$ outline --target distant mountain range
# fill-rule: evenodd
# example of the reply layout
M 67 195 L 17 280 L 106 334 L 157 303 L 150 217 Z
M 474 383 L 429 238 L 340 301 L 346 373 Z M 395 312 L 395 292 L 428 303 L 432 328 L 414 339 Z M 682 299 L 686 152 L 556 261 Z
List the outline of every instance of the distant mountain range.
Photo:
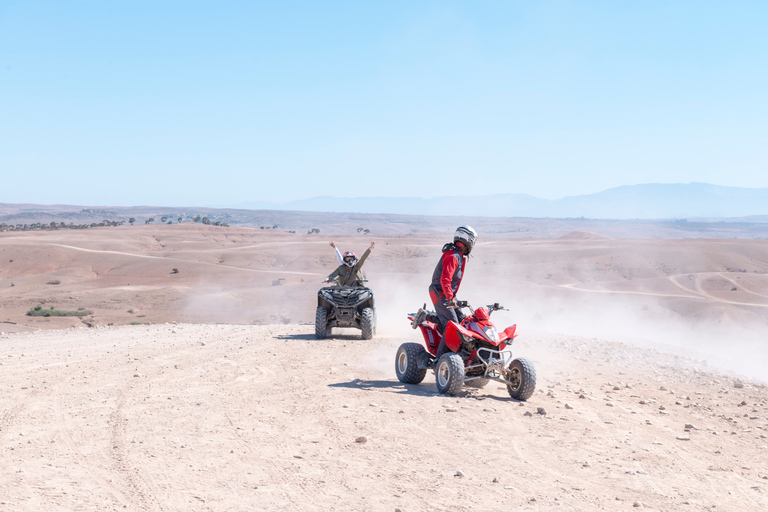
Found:
M 610 219 L 672 219 L 695 218 L 733 218 L 768 214 L 768 188 L 745 188 L 720 186 L 703 183 L 683 184 L 645 184 L 617 187 L 593 194 L 572 196 L 554 200 L 547 200 L 524 194 L 499 194 L 484 196 L 418 198 L 376 197 L 342 198 L 323 196 L 283 203 L 257 202 L 242 203 L 231 207 L 245 209 L 418 215 L 494 217 L 573 218 Z

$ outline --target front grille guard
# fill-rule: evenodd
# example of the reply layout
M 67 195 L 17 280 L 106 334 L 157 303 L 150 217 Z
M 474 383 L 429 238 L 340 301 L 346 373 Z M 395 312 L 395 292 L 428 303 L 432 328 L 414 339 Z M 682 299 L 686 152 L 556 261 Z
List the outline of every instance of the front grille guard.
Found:
M 331 304 L 339 308 L 352 308 L 357 306 L 369 298 L 361 298 L 362 293 L 342 294 L 337 292 L 331 294 L 332 301 Z
M 335 311 L 335 318 L 333 321 L 336 326 L 342 327 L 347 326 L 351 326 L 356 325 L 359 321 L 361 317 L 360 313 L 354 308 L 344 308 L 338 307 Z
M 485 347 L 477 348 L 476 356 L 481 362 L 470 365 L 465 368 L 465 372 L 480 368 L 485 370 L 482 375 L 471 376 L 465 377 L 465 382 L 480 379 L 490 379 L 511 386 L 516 386 L 519 384 L 508 381 L 504 377 L 507 367 L 512 358 L 512 353 L 490 349 Z

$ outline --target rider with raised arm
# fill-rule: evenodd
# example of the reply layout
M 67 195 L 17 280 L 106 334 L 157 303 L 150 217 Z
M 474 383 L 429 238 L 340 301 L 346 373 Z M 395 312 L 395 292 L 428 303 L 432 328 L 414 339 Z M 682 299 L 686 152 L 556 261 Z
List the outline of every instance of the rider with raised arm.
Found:
M 330 241 L 329 244 L 334 250 L 338 260 L 339 264 L 342 265 L 344 264 L 343 258 L 339 250 L 333 241 Z
M 477 232 L 470 226 L 461 226 L 456 229 L 453 242 L 445 244 L 442 249 L 443 253 L 434 271 L 431 284 L 429 288 L 429 295 L 435 307 L 435 311 L 439 319 L 441 332 L 444 333 L 449 321 L 459 322 L 456 297 L 465 270 L 467 259 L 478 238 Z M 436 353 L 435 361 L 439 360 L 442 355 L 447 351 L 444 336 Z
M 363 280 L 361 268 L 375 246 L 375 243 L 372 239 L 370 246 L 359 260 L 354 252 L 348 251 L 343 254 L 343 264 L 338 267 L 334 272 L 329 275 L 326 281 L 330 281 L 337 278 L 339 286 L 354 286 Z

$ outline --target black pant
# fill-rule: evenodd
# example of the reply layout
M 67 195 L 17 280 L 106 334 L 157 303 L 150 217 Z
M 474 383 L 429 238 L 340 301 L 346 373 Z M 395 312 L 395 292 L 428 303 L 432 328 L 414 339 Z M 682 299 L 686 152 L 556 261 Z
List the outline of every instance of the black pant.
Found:
M 442 294 L 435 305 L 435 310 L 439 320 L 442 337 L 436 355 L 436 361 L 446 352 L 449 351 L 446 346 L 444 333 L 449 321 L 452 321 L 458 323 L 466 316 L 462 314 L 460 309 L 446 307 L 447 301 Z

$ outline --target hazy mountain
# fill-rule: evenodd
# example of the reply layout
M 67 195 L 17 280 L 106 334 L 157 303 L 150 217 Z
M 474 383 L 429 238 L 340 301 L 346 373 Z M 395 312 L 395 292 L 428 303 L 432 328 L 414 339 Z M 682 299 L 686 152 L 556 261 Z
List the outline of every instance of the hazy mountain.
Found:
M 418 198 L 371 197 L 343 198 L 324 196 L 282 203 L 257 202 L 238 204 L 235 208 L 328 212 L 344 212 L 419 215 L 445 215 L 499 217 L 529 217 L 631 219 L 658 219 L 706 217 L 713 218 L 742 217 L 768 214 L 768 188 L 744 188 L 720 186 L 701 183 L 684 184 L 646 184 L 617 187 L 593 194 L 572 196 L 554 200 L 546 200 L 523 194 L 498 194 L 486 196 Z

